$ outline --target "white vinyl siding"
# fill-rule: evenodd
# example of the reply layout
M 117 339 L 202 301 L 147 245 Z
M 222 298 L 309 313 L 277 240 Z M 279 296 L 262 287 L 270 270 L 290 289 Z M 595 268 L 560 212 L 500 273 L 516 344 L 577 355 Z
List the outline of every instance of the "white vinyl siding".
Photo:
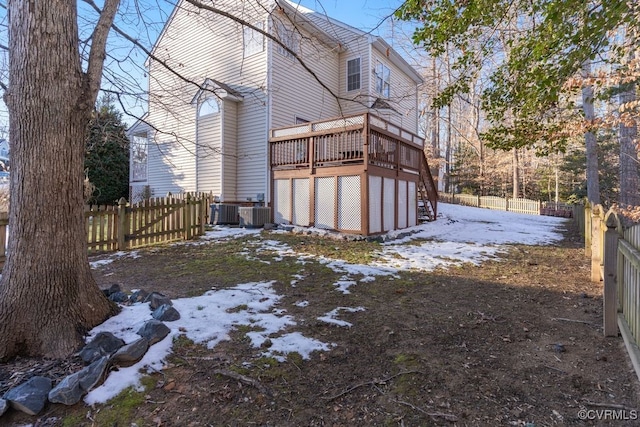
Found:
M 197 173 L 197 191 L 211 192 L 215 195 L 221 196 L 221 162 L 222 158 L 221 117 L 219 104 L 215 99 L 209 98 L 200 105 L 198 110 L 196 150 L 197 163 L 196 167 Z
M 222 164 L 222 185 L 221 200 L 226 202 L 239 200 L 237 192 L 238 173 L 237 164 L 237 142 L 238 120 L 238 103 L 226 100 L 223 103 L 223 124 L 222 128 L 223 136 L 223 151 L 221 160 Z
M 181 2 L 154 49 L 154 54 L 174 69 L 178 69 L 183 77 L 198 84 L 209 78 L 224 83 L 246 95 L 235 107 L 223 106 L 238 112 L 235 120 L 226 115 L 220 127 L 224 133 L 223 156 L 218 160 L 223 169 L 223 187 L 219 190 L 236 202 L 255 196 L 257 192 L 266 193 L 266 160 L 267 152 L 265 83 L 267 70 L 266 48 L 244 59 L 243 38 L 243 26 L 219 15 L 196 9 L 185 2 Z M 149 144 L 148 182 L 155 195 L 164 195 L 168 192 L 194 191 L 196 187 L 196 106 L 191 104 L 198 87 L 179 78 L 155 61 L 149 60 L 149 123 L 162 131 L 155 134 Z M 265 22 L 268 13 L 254 0 L 240 1 L 229 0 L 216 3 L 217 7 L 227 10 L 247 22 Z M 239 139 L 242 134 L 242 144 L 232 145 Z
M 298 61 L 292 62 L 290 58 L 277 54 L 272 55 L 270 96 L 272 97 L 271 128 L 293 125 L 296 117 L 300 117 L 311 121 L 338 116 L 340 112 L 338 101 L 335 96 L 340 93 L 340 67 L 338 54 L 309 34 L 305 34 L 300 45 L 300 56 L 305 59 L 305 64 L 314 72 L 316 77 L 312 76 Z M 279 48 L 275 42 L 270 42 L 276 52 Z M 324 88 L 320 82 L 330 89 L 333 94 Z

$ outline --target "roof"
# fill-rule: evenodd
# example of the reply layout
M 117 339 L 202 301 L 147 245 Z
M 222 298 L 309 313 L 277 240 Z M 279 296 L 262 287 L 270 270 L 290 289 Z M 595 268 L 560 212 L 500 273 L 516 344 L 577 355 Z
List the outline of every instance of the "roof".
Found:
M 243 100 L 243 96 L 240 92 L 235 90 L 226 84 L 211 78 L 207 78 L 200 86 L 200 88 L 192 100 L 192 103 L 196 103 L 201 96 L 205 91 L 211 92 L 221 99 L 227 99 L 238 102 Z

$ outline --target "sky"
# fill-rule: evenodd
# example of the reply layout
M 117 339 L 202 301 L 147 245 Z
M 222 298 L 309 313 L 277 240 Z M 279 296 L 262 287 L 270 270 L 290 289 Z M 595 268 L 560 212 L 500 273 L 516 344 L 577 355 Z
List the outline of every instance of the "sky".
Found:
M 403 0 L 296 0 L 290 0 L 296 3 L 298 2 L 303 6 L 321 13 L 324 11 L 327 15 L 338 20 L 360 29 L 367 31 L 372 30 L 380 24 L 382 20 L 391 15 L 403 2 Z M 384 35 L 388 30 L 390 25 L 388 20 L 380 26 L 381 33 L 377 35 Z
M 369 265 L 349 263 L 339 259 L 329 259 L 296 252 L 290 247 L 274 239 L 281 230 L 263 233 L 257 229 L 217 227 L 195 242 L 179 243 L 183 245 L 207 245 L 247 236 L 260 252 L 272 254 L 273 260 L 265 261 L 263 257 L 255 262 L 276 262 L 284 257 L 296 257 L 303 271 L 304 263 L 314 260 L 326 265 L 340 275 L 333 284 L 335 292 L 345 295 L 350 293 L 352 287 L 363 287 L 381 277 L 395 277 L 402 271 L 410 270 L 426 272 L 469 263 L 478 265 L 508 251 L 508 244 L 543 245 L 561 241 L 566 219 L 488 210 L 440 203 L 437 221 L 390 233 L 391 239 L 384 244 L 375 262 Z M 103 403 L 114 397 L 127 387 L 141 388 L 141 372 L 162 371 L 165 359 L 170 353 L 174 337 L 182 333 L 195 342 L 213 349 L 218 343 L 230 339 L 230 332 L 239 325 L 261 326 L 265 330 L 247 333 L 256 354 L 285 360 L 288 353 L 296 351 L 305 359 L 313 357 L 313 352 L 330 352 L 335 344 L 306 337 L 296 330 L 298 320 L 277 304 L 282 297 L 273 288 L 273 282 L 266 277 L 264 281 L 238 284 L 234 287 L 221 289 L 213 288 L 203 295 L 189 298 L 173 299 L 173 305 L 181 314 L 180 320 L 164 323 L 172 330 L 166 338 L 150 347 L 143 359 L 134 365 L 111 372 L 105 382 L 84 397 L 87 404 Z M 148 303 L 137 303 L 130 306 L 123 306 L 121 313 L 95 328 L 88 334 L 87 343 L 99 332 L 108 331 L 124 340 L 127 344 L 139 338 L 136 332 L 152 316 Z M 321 315 L 316 320 L 347 329 L 357 326 L 357 314 L 355 323 L 350 323 L 340 318 L 342 313 L 356 313 L 368 310 L 366 306 L 339 306 Z M 144 253 L 133 251 L 118 253 L 92 261 L 92 268 L 98 269 L 120 257 L 142 257 Z M 295 273 L 288 282 L 292 289 L 304 277 Z M 301 300 L 294 303 L 299 307 L 309 307 L 310 301 Z M 268 337 L 273 344 L 267 349 L 260 348 Z M 326 230 L 310 229 L 319 235 L 326 234 Z
M 403 3 L 404 0 L 291 0 L 300 5 L 327 15 L 364 31 L 371 31 L 376 35 L 386 37 L 392 33 L 390 21 L 381 22 Z M 0 99 L 0 131 L 8 128 L 8 113 L 2 99 Z M 173 0 L 166 3 L 159 3 L 165 12 L 164 17 L 169 15 Z M 79 4 L 81 14 L 79 27 L 84 28 L 83 9 L 82 3 Z M 141 35 L 135 35 L 135 30 L 132 34 L 137 38 L 145 39 L 148 34 L 143 28 Z M 136 114 L 140 114 L 147 107 L 140 106 L 132 108 Z M 130 126 L 136 119 L 132 117 L 124 116 L 123 118 Z M 132 71 L 130 67 L 126 67 L 128 72 L 132 72 L 136 75 L 140 74 L 140 79 L 145 79 L 138 70 Z M 122 9 L 127 10 L 132 2 L 122 2 Z M 0 39 L 6 39 L 6 31 L 0 31 Z M 118 25 L 126 29 L 128 25 L 123 22 L 118 22 Z M 0 21 L 4 20 L 4 13 L 0 9 Z M 93 25 L 95 17 L 89 17 L 89 23 Z M 160 30 L 162 26 L 156 26 L 152 32 Z M 137 61 L 143 62 L 145 58 L 138 56 Z M 121 49 L 128 52 L 129 44 Z M 146 10 L 145 15 L 150 14 L 151 10 Z M 141 87 L 147 87 L 144 82 Z

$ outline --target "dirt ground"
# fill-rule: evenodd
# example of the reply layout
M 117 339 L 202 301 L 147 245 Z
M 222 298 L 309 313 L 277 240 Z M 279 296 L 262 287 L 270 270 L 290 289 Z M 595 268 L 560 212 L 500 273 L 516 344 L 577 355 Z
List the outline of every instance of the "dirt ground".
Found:
M 198 246 L 166 246 L 141 251 L 141 258 L 122 258 L 96 270 L 96 277 L 102 288 L 118 282 L 125 290 L 142 288 L 162 292 L 173 298 L 199 295 L 214 286 L 219 288 L 249 281 L 272 279 L 282 299 L 278 306 L 297 319 L 296 331 L 337 345 L 328 352 L 314 352 L 308 361 L 292 353 L 285 362 L 259 356 L 260 351 L 250 346 L 244 329 L 233 332 L 232 339 L 210 350 L 179 338 L 164 370 L 145 378 L 146 392 L 125 392 L 113 402 L 95 407 L 50 405 L 36 418 L 12 411 L 0 419 L 0 425 L 73 426 L 458 426 L 637 425 L 638 382 L 621 339 L 602 337 L 602 287 L 588 281 L 588 264 L 576 231 L 570 223 L 565 239 L 560 245 L 543 247 L 514 246 L 499 259 L 476 266 L 470 265 L 434 272 L 405 272 L 393 280 L 383 277 L 353 287 L 351 294 L 341 294 L 331 285 L 340 275 L 317 262 L 297 263 L 295 257 L 275 261 L 270 253 L 253 253 L 248 239 Z M 327 241 L 318 237 L 264 234 L 264 238 L 285 241 L 296 250 L 354 259 L 367 258 L 377 245 L 372 242 Z M 365 311 L 340 315 L 354 326 L 345 328 L 318 321 L 317 317 L 339 306 L 364 306 Z M 42 361 L 19 361 L 12 365 L 0 365 L 0 382 L 10 373 L 42 365 Z M 305 276 L 294 288 L 289 284 L 293 273 Z M 294 303 L 309 300 L 309 306 L 302 308 Z

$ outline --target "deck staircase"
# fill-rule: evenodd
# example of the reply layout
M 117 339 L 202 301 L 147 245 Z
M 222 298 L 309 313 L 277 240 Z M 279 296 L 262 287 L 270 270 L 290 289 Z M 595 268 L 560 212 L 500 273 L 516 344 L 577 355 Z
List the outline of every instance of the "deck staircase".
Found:
M 418 186 L 418 213 L 420 221 L 435 221 L 437 214 L 437 204 L 438 198 L 437 189 L 434 181 L 425 155 L 422 152 L 420 171 L 420 178 Z

